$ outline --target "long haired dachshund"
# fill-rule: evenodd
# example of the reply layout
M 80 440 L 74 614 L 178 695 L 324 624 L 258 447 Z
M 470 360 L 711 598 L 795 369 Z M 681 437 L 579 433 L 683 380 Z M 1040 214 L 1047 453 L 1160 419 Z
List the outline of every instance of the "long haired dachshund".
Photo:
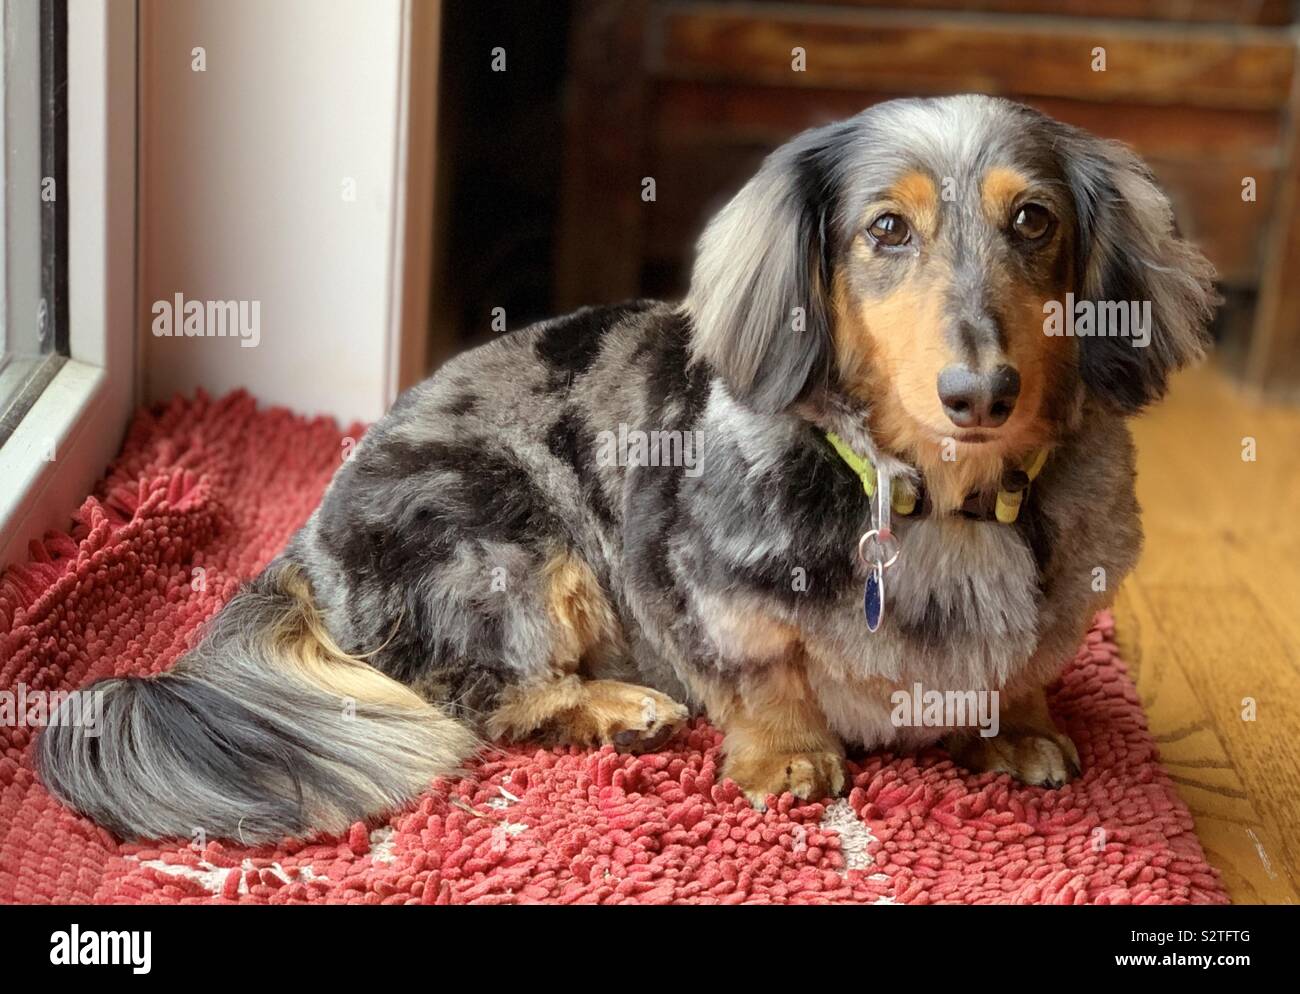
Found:
M 1175 232 L 1169 204 L 1132 152 L 1006 100 L 964 96 L 882 103 L 851 119 L 805 132 L 774 152 L 704 231 L 685 303 L 638 302 L 587 309 L 517 331 L 460 356 L 401 397 L 340 467 L 316 511 L 279 557 L 216 616 L 198 645 L 163 676 L 107 680 L 99 738 L 65 726 L 46 730 L 37 754 L 44 782 L 57 797 L 123 837 L 221 836 L 252 842 L 338 831 L 405 803 L 492 739 L 654 750 L 696 710 L 724 730 L 725 771 L 757 806 L 781 792 L 821 799 L 843 790 L 845 747 L 910 749 L 941 740 L 968 769 L 1005 771 L 1029 784 L 1059 786 L 1079 772 L 1079 754 L 1048 716 L 1043 693 L 1139 554 L 1141 536 L 1128 417 L 1162 395 L 1171 372 L 1202 355 L 1216 298 L 1210 264 Z M 913 692 L 999 692 L 994 737 L 948 715 L 916 724 L 897 696 Z M 1133 307 L 1132 327 L 1101 328 Z

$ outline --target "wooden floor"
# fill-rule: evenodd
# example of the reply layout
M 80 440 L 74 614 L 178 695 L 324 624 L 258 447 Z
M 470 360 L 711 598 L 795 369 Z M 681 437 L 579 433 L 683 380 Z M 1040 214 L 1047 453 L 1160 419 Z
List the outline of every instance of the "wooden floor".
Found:
M 1180 374 L 1165 402 L 1133 423 L 1139 451 L 1138 495 L 1143 506 L 1146 543 L 1140 565 L 1119 591 L 1116 607 L 1119 642 L 1132 668 L 1163 762 L 1191 810 L 1210 862 L 1220 869 L 1235 903 L 1300 903 L 1300 408 L 1255 402 L 1212 367 Z M 1243 461 L 1243 446 L 1253 437 L 1257 459 Z M 1242 718 L 1252 700 L 1255 720 Z

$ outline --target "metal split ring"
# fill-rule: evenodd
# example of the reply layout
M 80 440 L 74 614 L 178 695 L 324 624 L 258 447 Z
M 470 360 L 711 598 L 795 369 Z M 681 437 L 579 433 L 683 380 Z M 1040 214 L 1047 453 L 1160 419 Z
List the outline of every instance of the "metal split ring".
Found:
M 891 567 L 897 560 L 900 553 L 900 548 L 898 540 L 890 530 L 871 529 L 861 536 L 858 546 L 858 555 L 863 564 L 870 568 L 878 565 L 882 570 Z M 875 558 L 868 558 L 866 548 L 869 541 L 874 541 L 882 554 L 887 554 L 892 547 L 892 552 L 887 559 L 883 559 L 879 556 Z

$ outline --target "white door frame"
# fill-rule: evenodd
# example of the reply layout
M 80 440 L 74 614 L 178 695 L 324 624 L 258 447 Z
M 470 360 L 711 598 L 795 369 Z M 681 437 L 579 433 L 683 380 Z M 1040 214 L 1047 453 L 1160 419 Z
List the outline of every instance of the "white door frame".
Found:
M 135 402 L 136 354 L 133 326 L 135 286 L 136 0 L 74 0 L 68 3 L 67 188 L 68 205 L 69 361 L 65 363 L 0 449 L 0 566 L 26 560 L 27 543 L 52 529 L 66 530 L 72 515 L 118 451 Z

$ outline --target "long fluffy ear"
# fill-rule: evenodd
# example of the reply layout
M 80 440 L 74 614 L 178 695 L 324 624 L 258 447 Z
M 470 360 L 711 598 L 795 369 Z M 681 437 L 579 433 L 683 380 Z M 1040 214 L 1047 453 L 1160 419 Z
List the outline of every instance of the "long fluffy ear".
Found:
M 709 224 L 697 245 L 697 258 L 685 307 L 692 320 L 692 360 L 705 362 L 725 380 L 734 397 L 753 408 L 770 414 L 788 407 L 816 382 L 827 379 L 831 357 L 831 277 L 836 161 L 847 130 L 842 123 L 803 133 L 770 155 L 758 172 Z
M 1096 138 L 1071 128 L 1062 144 L 1078 214 L 1082 264 L 1078 282 L 1080 300 L 1151 303 L 1150 344 L 1137 348 L 1131 338 L 1099 336 L 1080 340 L 1079 360 L 1081 377 L 1090 390 L 1131 414 L 1164 395 L 1170 373 L 1202 357 L 1210 342 L 1206 328 L 1220 299 L 1213 285 L 1215 271 L 1199 250 L 1176 233 L 1170 203 L 1143 162 L 1123 144 Z

